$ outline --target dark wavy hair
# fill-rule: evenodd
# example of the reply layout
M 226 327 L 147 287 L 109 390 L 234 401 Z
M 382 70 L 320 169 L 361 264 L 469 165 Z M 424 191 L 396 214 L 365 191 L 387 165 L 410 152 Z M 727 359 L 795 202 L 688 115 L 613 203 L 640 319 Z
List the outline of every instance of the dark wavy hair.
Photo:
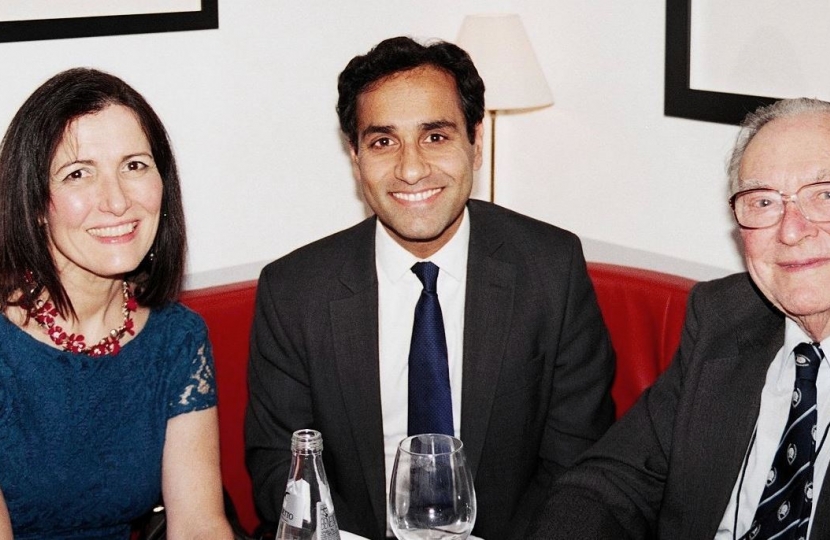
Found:
M 352 148 L 357 149 L 358 136 L 357 131 L 357 100 L 359 95 L 368 90 L 378 81 L 393 74 L 428 65 L 433 66 L 450 74 L 455 80 L 459 101 L 459 105 L 464 114 L 467 134 L 471 144 L 475 139 L 475 129 L 484 117 L 484 84 L 470 57 L 464 50 L 449 42 L 436 41 L 424 46 L 408 37 L 396 37 L 382 41 L 366 54 L 354 57 L 339 76 L 338 83 L 339 95 L 337 109 L 341 129 L 347 138 Z
M 51 162 L 69 124 L 77 118 L 98 112 L 110 105 L 122 105 L 133 112 L 149 142 L 152 154 L 162 179 L 162 216 L 150 253 L 125 278 L 135 284 L 136 299 L 143 306 L 156 307 L 176 299 L 181 289 L 184 272 L 186 251 L 186 234 L 179 179 L 171 144 L 162 122 L 141 94 L 117 77 L 95 69 L 75 68 L 59 73 L 40 86 L 23 104 L 14 116 L 0 145 L 0 308 L 25 303 L 27 298 L 14 299 L 31 289 L 28 271 L 38 286 L 35 295 L 45 289 L 61 315 L 76 314 L 62 284 L 50 252 L 48 234 L 44 225 L 50 201 L 49 175 Z

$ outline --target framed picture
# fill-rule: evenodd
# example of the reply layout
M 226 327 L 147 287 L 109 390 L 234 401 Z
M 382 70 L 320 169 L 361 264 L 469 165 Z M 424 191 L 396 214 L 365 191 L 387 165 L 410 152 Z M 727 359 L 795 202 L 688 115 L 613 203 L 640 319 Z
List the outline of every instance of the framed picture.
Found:
M 701 8 L 712 7 L 717 0 L 666 0 L 665 96 L 664 101 L 664 114 L 669 116 L 738 125 L 747 114 L 760 106 L 772 103 L 778 98 L 766 95 L 758 95 L 749 90 L 744 90 L 740 83 L 725 85 L 729 89 L 717 87 L 722 81 L 714 84 L 696 85 L 692 78 L 693 65 L 697 58 L 692 56 L 699 54 L 717 60 L 720 54 L 717 40 L 709 40 L 703 50 L 694 49 L 693 31 L 706 34 L 701 28 L 712 19 L 698 14 L 693 22 L 693 13 L 701 13 L 693 3 L 702 2 Z M 753 26 L 759 2 L 738 16 L 739 20 L 722 22 L 744 27 Z M 759 73 L 755 76 L 742 74 L 743 79 L 758 79 L 764 76 Z M 790 11 L 797 11 L 787 1 Z M 737 4 L 731 0 L 721 4 Z M 732 75 L 736 71 L 733 66 Z
M 218 29 L 218 0 L 1 0 L 0 5 L 0 42 L 26 41 L 163 32 L 209 29 Z

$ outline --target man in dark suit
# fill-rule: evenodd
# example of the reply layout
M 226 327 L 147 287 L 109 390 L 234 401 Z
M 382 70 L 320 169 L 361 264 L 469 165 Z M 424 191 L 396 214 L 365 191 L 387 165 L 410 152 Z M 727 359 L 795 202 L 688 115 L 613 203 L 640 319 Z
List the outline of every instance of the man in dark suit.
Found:
M 670 367 L 627 414 L 556 483 L 531 539 L 745 539 L 829 538 L 830 531 L 830 493 L 826 476 L 830 450 L 823 446 L 830 422 L 830 367 L 824 354 L 830 342 L 830 103 L 806 99 L 781 101 L 748 116 L 738 137 L 729 168 L 731 203 L 741 235 L 748 272 L 697 285 L 691 292 L 681 344 Z
M 267 266 L 260 277 L 249 368 L 250 401 L 246 422 L 247 461 L 253 480 L 257 508 L 265 520 L 278 520 L 291 457 L 291 432 L 305 427 L 320 430 L 325 440 L 324 460 L 340 528 L 375 540 L 388 537 L 386 492 L 397 443 L 412 431 L 411 400 L 431 395 L 433 384 L 413 393 L 409 356 L 414 348 L 413 314 L 423 287 L 409 267 L 423 260 L 438 266 L 437 290 L 445 329 L 451 432 L 462 439 L 473 475 L 479 508 L 474 534 L 487 540 L 522 539 L 530 517 L 543 501 L 552 480 L 607 429 L 614 417 L 609 391 L 613 373 L 613 354 L 588 276 L 579 240 L 571 233 L 487 203 L 469 200 L 474 171 L 481 165 L 484 86 L 466 52 L 445 41 L 423 46 L 408 38 L 392 38 L 352 60 L 340 76 L 338 114 L 365 199 L 376 215 L 353 227 L 302 248 Z

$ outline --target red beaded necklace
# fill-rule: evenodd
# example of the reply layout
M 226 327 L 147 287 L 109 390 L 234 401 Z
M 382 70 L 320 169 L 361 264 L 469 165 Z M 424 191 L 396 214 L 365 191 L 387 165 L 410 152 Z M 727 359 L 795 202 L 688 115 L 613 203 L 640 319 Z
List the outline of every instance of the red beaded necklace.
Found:
M 51 340 L 65 351 L 89 355 L 94 357 L 118 354 L 121 348 L 120 340 L 126 334 L 134 335 L 134 322 L 130 313 L 137 311 L 137 303 L 126 281 L 123 281 L 123 298 L 122 311 L 125 320 L 121 326 L 110 331 L 108 335 L 95 344 L 88 347 L 85 342 L 85 336 L 78 334 L 68 334 L 59 326 L 55 324 L 56 317 L 60 314 L 51 302 L 39 300 L 28 310 L 29 316 L 35 320 L 40 327 L 44 329 Z

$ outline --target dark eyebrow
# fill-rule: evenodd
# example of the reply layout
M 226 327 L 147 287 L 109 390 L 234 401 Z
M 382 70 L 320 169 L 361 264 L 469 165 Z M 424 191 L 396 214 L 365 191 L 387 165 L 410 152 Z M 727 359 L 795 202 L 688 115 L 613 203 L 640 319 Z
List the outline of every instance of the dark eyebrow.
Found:
M 136 153 L 127 155 L 122 158 L 122 161 L 126 161 L 131 160 L 137 158 L 148 158 L 151 160 L 155 160 L 151 152 L 138 152 Z
M 53 170 L 50 174 L 55 174 L 65 168 L 76 165 L 90 165 L 94 164 L 94 160 L 80 160 L 76 159 L 76 160 L 69 161 L 60 165 Z
M 394 127 L 390 125 L 368 125 L 365 129 L 361 131 L 360 135 L 361 139 L 370 135 L 379 134 L 384 134 L 388 135 L 394 133 Z
M 422 131 L 430 131 L 432 130 L 449 128 L 455 130 L 459 129 L 458 128 L 457 124 L 454 122 L 446 120 L 437 120 L 439 121 L 428 122 L 421 125 Z

